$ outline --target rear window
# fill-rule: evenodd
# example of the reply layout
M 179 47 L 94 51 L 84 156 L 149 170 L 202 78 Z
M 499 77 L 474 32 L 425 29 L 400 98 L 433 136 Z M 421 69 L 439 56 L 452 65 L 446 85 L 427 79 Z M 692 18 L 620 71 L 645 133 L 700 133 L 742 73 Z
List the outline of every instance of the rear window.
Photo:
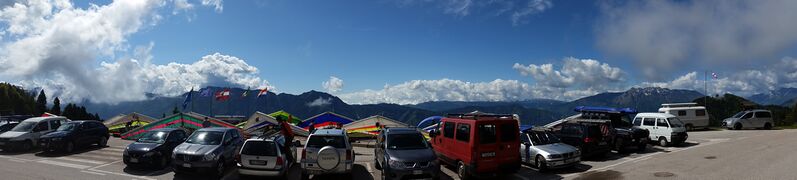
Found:
M 259 156 L 276 156 L 277 154 L 277 150 L 276 145 L 274 142 L 262 141 L 250 141 L 246 143 L 243 145 L 241 154 Z
M 519 132 L 519 130 L 516 124 L 504 124 L 502 125 L 501 126 L 501 131 L 500 133 L 502 142 L 511 142 L 516 140 L 517 134 L 515 134 L 515 132 Z
M 678 112 L 678 116 L 686 116 L 687 115 L 687 111 L 683 110 L 679 110 Z
M 697 110 L 695 111 L 696 115 L 697 116 L 705 116 L 706 114 L 706 110 Z
M 483 125 L 478 125 L 478 129 L 479 139 L 480 144 L 491 144 L 496 142 L 496 137 L 497 139 L 496 132 L 496 125 L 492 124 L 481 124 Z
M 340 136 L 317 136 L 313 135 L 315 136 L 311 136 L 307 143 L 307 147 L 317 148 L 321 148 L 327 146 L 332 146 L 336 148 L 346 148 L 345 140 L 344 137 Z
M 588 126 L 587 127 L 588 131 L 587 133 L 588 137 L 600 137 L 602 136 L 601 129 L 599 125 L 590 125 Z

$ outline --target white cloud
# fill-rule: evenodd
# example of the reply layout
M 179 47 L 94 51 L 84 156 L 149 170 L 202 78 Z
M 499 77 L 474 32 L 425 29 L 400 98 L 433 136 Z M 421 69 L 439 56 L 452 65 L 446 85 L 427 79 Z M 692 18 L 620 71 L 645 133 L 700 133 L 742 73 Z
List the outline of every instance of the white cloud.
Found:
M 438 80 L 415 80 L 402 83 L 394 86 L 386 85 L 383 89 L 377 90 L 367 90 L 339 95 L 341 99 L 348 103 L 361 104 L 386 103 L 409 104 L 416 104 L 421 102 L 447 100 L 454 101 L 494 101 L 517 100 L 528 99 L 532 97 L 531 92 L 531 87 L 527 84 L 514 80 L 503 80 L 499 79 L 489 82 L 478 82 L 474 83 L 457 80 L 444 79 Z
M 331 93 L 335 93 L 340 91 L 343 87 L 343 80 L 334 76 L 330 76 L 329 80 L 322 83 L 322 87 L 326 90 Z
M 513 68 L 525 76 L 531 76 L 539 85 L 557 88 L 586 88 L 607 89 L 618 85 L 622 85 L 625 81 L 625 72 L 618 68 L 592 59 L 580 59 L 569 57 L 563 59 L 564 64 L 560 70 L 555 70 L 553 64 L 545 64 L 539 65 L 531 64 L 526 66 L 518 63 L 514 64 Z
M 188 0 L 174 0 L 174 7 L 173 14 L 176 14 L 181 11 L 186 12 L 190 11 L 194 9 L 194 5 L 188 2 Z
M 493 0 L 485 1 L 463 0 L 393 0 L 401 7 L 417 5 L 425 5 L 430 4 L 442 8 L 443 13 L 452 15 L 458 17 L 463 17 L 473 15 L 480 15 L 485 14 L 491 16 L 500 16 L 507 15 L 513 26 L 529 23 L 528 22 L 527 18 L 531 16 L 545 11 L 553 7 L 552 0 Z
M 316 99 L 313 101 L 306 104 L 309 107 L 317 107 L 330 105 L 332 99 L 330 98 L 326 99 L 328 98 L 318 97 L 320 98 Z
M 529 0 L 526 6 L 521 8 L 520 8 L 513 13 L 511 17 L 512 23 L 515 26 L 526 23 L 528 22 L 524 19 L 527 17 L 531 15 L 543 12 L 548 9 L 549 9 L 553 7 L 553 3 L 549 0 Z
M 202 0 L 202 5 L 209 6 L 213 6 L 215 7 L 215 11 L 220 13 L 221 12 L 223 11 L 223 0 Z
M 707 0 L 705 1 L 636 1 L 617 3 L 609 2 L 602 5 L 602 14 L 597 24 L 596 37 L 598 46 L 608 53 L 630 58 L 640 67 L 647 78 L 653 80 L 660 80 L 667 77 L 671 72 L 686 67 L 719 65 L 741 69 L 747 69 L 751 63 L 758 64 L 772 63 L 785 50 L 797 44 L 797 22 L 792 18 L 797 16 L 797 1 L 787 0 L 754 1 L 738 0 Z

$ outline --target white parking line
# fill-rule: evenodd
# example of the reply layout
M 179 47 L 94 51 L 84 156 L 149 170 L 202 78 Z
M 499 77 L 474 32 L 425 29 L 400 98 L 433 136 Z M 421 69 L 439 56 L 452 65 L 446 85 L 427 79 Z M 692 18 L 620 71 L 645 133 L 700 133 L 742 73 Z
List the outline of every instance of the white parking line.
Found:
M 71 157 L 78 157 L 83 158 L 98 159 L 115 160 L 119 160 L 123 157 L 119 156 L 109 156 L 95 155 L 81 154 L 77 154 L 75 155 L 71 155 Z
M 80 172 L 91 174 L 103 176 L 107 175 L 106 174 L 90 171 L 84 171 L 86 170 Z
M 92 151 L 88 152 L 85 153 L 92 154 L 99 154 L 113 156 L 120 156 L 124 153 L 120 152 L 113 152 L 107 151 L 100 150 L 96 151 Z
M 16 159 L 7 159 L 10 161 L 21 163 L 26 163 L 27 161 L 20 160 Z
M 46 160 L 41 160 L 36 162 L 46 164 L 53 165 L 67 167 L 79 169 L 86 169 L 90 167 L 90 166 L 69 163 L 56 161 Z
M 122 148 L 121 149 L 119 148 L 102 148 L 104 149 L 100 149 L 102 150 L 111 151 L 122 152 L 126 149 Z
M 98 161 L 83 159 L 76 158 L 64 157 L 60 157 L 55 159 L 63 160 L 79 162 L 95 164 L 104 164 L 108 162 Z
M 91 171 L 97 172 L 101 173 L 112 174 L 116 175 L 129 177 L 142 179 L 147 180 L 157 180 L 155 179 L 146 177 L 131 175 L 129 174 L 119 173 L 107 171 L 95 169 L 88 169 Z

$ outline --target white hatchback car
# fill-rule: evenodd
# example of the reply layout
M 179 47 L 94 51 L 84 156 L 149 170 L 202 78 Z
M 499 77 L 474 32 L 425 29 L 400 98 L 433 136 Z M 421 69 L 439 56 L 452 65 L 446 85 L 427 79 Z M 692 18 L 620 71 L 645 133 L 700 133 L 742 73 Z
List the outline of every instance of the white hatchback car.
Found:
M 732 129 L 738 130 L 748 128 L 756 128 L 771 129 L 774 124 L 771 111 L 767 110 L 749 110 L 740 112 L 733 116 L 724 120 L 722 125 L 727 128 Z

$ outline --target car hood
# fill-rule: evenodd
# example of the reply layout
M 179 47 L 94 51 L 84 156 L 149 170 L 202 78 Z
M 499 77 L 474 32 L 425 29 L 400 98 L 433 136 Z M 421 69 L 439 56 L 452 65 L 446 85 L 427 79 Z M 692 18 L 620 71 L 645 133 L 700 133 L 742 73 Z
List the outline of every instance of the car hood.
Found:
M 147 152 L 157 148 L 161 146 L 163 144 L 151 143 L 145 143 L 135 142 L 129 145 L 128 145 L 127 149 L 128 151 L 137 152 Z
M 538 146 L 534 146 L 533 148 L 535 148 L 543 152 L 545 152 L 551 154 L 561 154 L 573 152 L 577 151 L 578 150 L 574 147 L 566 144 L 560 143 L 553 143 L 555 144 L 550 144 Z
M 175 148 L 174 152 L 181 154 L 188 154 L 197 155 L 206 154 L 215 150 L 220 145 L 204 145 L 196 144 L 184 143 Z
M 45 135 L 41 136 L 41 138 L 46 138 L 59 137 L 63 137 L 68 135 L 70 133 L 67 131 L 57 131 L 55 132 L 49 133 Z
M 436 156 L 434 152 L 430 147 L 426 149 L 386 149 L 386 153 L 393 159 L 401 161 L 418 162 L 425 162 L 435 160 Z
M 0 138 L 16 138 L 24 135 L 28 133 L 29 132 L 21 132 L 11 131 L 7 131 L 9 132 L 5 132 L 1 134 L 0 133 Z

